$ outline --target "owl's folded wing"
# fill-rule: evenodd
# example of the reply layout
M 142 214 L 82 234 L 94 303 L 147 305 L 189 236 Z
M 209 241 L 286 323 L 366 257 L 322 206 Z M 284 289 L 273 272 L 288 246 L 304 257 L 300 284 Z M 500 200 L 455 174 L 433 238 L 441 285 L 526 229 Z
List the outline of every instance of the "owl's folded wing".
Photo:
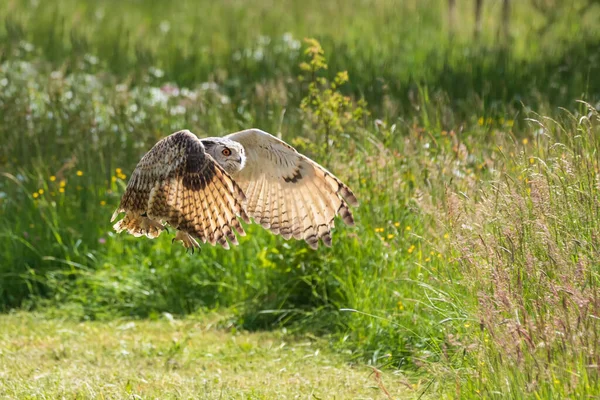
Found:
M 160 232 L 162 223 L 166 223 L 203 241 L 214 245 L 218 243 L 226 248 L 230 247 L 226 239 L 237 245 L 237 240 L 234 229 L 243 236 L 244 231 L 237 218 L 239 216 L 249 220 L 242 206 L 245 197 L 241 189 L 204 150 L 202 143 L 196 136 L 186 129 L 175 133 L 161 140 L 141 159 L 133 173 L 120 202 L 112 217 L 111 222 L 122 212 L 126 213 L 125 217 L 114 225 L 116 231 L 126 230 L 137 237 L 143 234 L 155 238 Z
M 246 211 L 255 221 L 276 234 L 280 234 L 286 239 L 290 238 L 303 239 L 313 248 L 317 248 L 320 239 L 327 246 L 331 246 L 331 230 L 334 226 L 334 218 L 338 214 L 347 225 L 354 225 L 354 220 L 348 205 L 357 206 L 358 202 L 351 190 L 336 177 L 320 165 L 298 152 L 291 146 L 266 132 L 256 129 L 250 129 L 228 135 L 225 137 L 243 144 L 247 159 L 245 167 L 233 176 L 246 195 Z

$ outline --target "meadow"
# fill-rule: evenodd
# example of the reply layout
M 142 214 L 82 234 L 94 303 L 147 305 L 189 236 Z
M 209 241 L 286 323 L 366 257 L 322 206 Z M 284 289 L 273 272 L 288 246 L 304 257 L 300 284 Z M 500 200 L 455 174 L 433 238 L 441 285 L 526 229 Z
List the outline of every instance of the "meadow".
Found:
M 460 25 L 455 35 L 448 34 L 446 0 L 291 1 L 151 1 L 8 0 L 0 3 L 0 311 L 0 396 L 29 398 L 84 397 L 190 397 L 289 398 L 296 396 L 403 398 L 586 398 L 600 394 L 599 254 L 600 182 L 600 5 L 586 0 L 513 2 L 509 42 L 499 40 L 499 2 L 485 3 L 482 36 L 474 40 L 471 2 L 459 2 Z M 139 158 L 160 138 L 185 127 L 201 137 L 220 135 L 253 126 L 280 136 L 333 172 L 353 189 L 361 203 L 355 212 L 356 227 L 336 223 L 332 247 L 312 251 L 304 242 L 286 241 L 250 224 L 238 247 L 228 251 L 207 246 L 192 256 L 165 234 L 154 240 L 114 234 L 109 219 Z M 330 362 L 304 360 L 307 340 Z M 82 381 L 69 366 L 73 363 L 99 379 Z M 304 377 L 309 383 L 279 391 L 282 384 Z M 288 340 L 293 348 L 288 355 L 274 349 Z M 373 387 L 351 386 L 367 376 Z M 221 359 L 209 362 L 204 354 L 219 352 Z M 249 372 L 246 361 L 263 367 Z M 79 341 L 95 343 L 84 352 Z M 269 376 L 275 367 L 288 372 Z M 200 365 L 204 382 L 194 372 Z M 143 378 L 134 373 L 144 365 Z

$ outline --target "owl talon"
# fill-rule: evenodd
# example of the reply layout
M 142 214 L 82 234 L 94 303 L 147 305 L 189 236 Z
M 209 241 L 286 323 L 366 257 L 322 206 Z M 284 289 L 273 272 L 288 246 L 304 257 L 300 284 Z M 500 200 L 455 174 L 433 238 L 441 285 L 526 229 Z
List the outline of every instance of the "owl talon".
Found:
M 200 249 L 200 245 L 199 244 L 192 236 L 185 232 L 181 231 L 177 231 L 176 235 L 172 240 L 172 244 L 176 241 L 181 241 L 183 245 L 186 249 L 186 254 L 190 249 L 193 255 L 194 253 L 196 248 Z

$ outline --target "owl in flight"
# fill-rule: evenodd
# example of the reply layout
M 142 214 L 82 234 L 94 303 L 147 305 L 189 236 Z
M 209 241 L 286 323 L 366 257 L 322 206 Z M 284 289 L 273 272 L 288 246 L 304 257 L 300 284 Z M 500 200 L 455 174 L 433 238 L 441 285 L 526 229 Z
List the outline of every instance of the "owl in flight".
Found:
M 238 218 L 250 224 L 250 219 L 284 238 L 303 239 L 315 250 L 320 240 L 328 247 L 332 244 L 331 230 L 334 226 L 334 217 L 338 214 L 347 225 L 354 225 L 353 215 L 347 205 L 358 206 L 357 199 L 349 188 L 330 172 L 283 141 L 259 129 L 249 129 L 221 137 L 200 139 L 188 130 L 178 131 L 159 141 L 140 161 L 133 172 L 118 207 L 112 216 L 111 222 L 123 211 L 126 215 L 113 226 L 117 232 L 126 231 L 135 236 L 157 237 L 169 225 L 177 230 L 174 240 L 181 241 L 187 249 L 199 248 L 199 241 L 229 248 L 229 242 L 237 245 L 236 232 L 243 237 L 245 232 Z

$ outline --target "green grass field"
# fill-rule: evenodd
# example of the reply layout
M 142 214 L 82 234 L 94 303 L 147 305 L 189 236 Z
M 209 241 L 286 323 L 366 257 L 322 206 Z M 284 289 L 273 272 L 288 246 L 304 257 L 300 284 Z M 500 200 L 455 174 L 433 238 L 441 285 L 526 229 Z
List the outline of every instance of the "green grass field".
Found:
M 449 37 L 445 0 L 306 1 L 139 1 L 9 0 L 0 3 L 0 297 L 0 397 L 15 398 L 165 398 L 294 398 L 593 398 L 600 394 L 599 366 L 600 130 L 600 4 L 583 0 L 565 3 L 547 0 L 513 2 L 509 42 L 498 38 L 500 2 L 485 3 L 482 37 L 475 42 L 471 1 L 459 2 L 459 31 Z M 220 135 L 254 126 L 278 135 L 335 173 L 353 189 L 359 200 L 354 228 L 336 224 L 332 248 L 310 249 L 304 242 L 286 241 L 252 225 L 238 247 L 228 251 L 204 245 L 200 254 L 189 255 L 166 234 L 154 240 L 114 234 L 109 219 L 139 158 L 160 138 L 185 127 L 201 137 Z

